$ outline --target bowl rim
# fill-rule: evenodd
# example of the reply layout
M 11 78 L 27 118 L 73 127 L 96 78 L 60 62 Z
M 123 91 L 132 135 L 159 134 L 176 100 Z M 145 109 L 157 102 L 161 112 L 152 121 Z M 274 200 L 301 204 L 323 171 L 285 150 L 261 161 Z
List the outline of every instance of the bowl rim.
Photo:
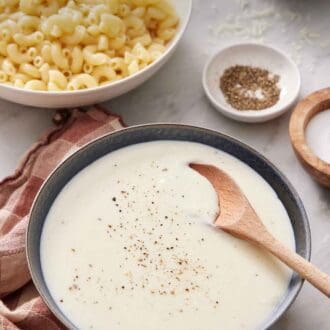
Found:
M 55 176 L 58 172 L 75 158 L 82 154 L 87 150 L 110 136 L 114 136 L 118 135 L 127 134 L 136 130 L 141 130 L 149 128 L 166 128 L 189 129 L 210 135 L 217 136 L 238 146 L 245 149 L 249 152 L 256 156 L 275 172 L 285 185 L 294 197 L 297 206 L 302 216 L 300 220 L 304 229 L 306 237 L 305 242 L 306 259 L 309 261 L 311 258 L 311 233 L 310 226 L 307 214 L 301 199 L 293 186 L 283 173 L 270 161 L 255 149 L 231 136 L 214 130 L 203 127 L 191 125 L 175 123 L 158 123 L 135 125 L 130 126 L 113 132 L 107 133 L 88 143 L 71 154 L 63 161 L 55 167 L 42 184 L 32 204 L 30 212 L 28 225 L 25 236 L 26 247 L 25 251 L 28 267 L 32 281 L 41 297 L 53 314 L 66 326 L 72 326 L 72 324 L 68 324 L 68 320 L 63 317 L 58 306 L 50 301 L 45 294 L 39 283 L 31 258 L 31 228 L 33 225 L 31 219 L 36 217 L 34 214 L 39 203 L 40 196 L 44 193 L 46 187 L 50 179 Z M 264 325 L 264 329 L 268 329 L 277 322 L 280 318 L 289 308 L 293 303 L 301 290 L 305 280 L 299 277 L 298 282 L 294 288 L 291 297 L 286 301 L 284 295 L 278 306 L 284 309 L 271 319 Z M 133 143 L 127 145 L 133 145 Z
M 176 33 L 172 40 L 170 40 L 166 47 L 165 52 L 156 60 L 134 74 L 118 80 L 109 83 L 104 85 L 78 90 L 70 91 L 66 90 L 62 91 L 53 91 L 33 90 L 15 87 L 10 85 L 0 84 L 0 89 L 2 88 L 5 90 L 13 92 L 18 92 L 22 94 L 30 94 L 35 96 L 39 95 L 56 96 L 61 96 L 84 95 L 92 92 L 99 91 L 103 91 L 111 87 L 120 86 L 134 79 L 155 68 L 175 49 L 182 38 L 187 28 L 191 18 L 193 5 L 193 0 L 184 0 L 188 2 L 188 9 L 187 14 L 184 20 L 182 20 L 182 24 L 177 27 Z
M 204 67 L 202 77 L 202 82 L 204 90 L 208 98 L 215 108 L 223 114 L 233 119 L 238 120 L 256 122 L 261 119 L 271 119 L 284 113 L 297 101 L 301 88 L 301 75 L 297 65 L 284 51 L 276 47 L 259 42 L 235 42 L 223 47 L 219 49 L 209 58 Z M 209 69 L 214 60 L 220 56 L 225 51 L 234 48 L 239 48 L 242 47 L 251 47 L 267 49 L 281 56 L 293 69 L 296 83 L 295 84 L 296 88 L 292 97 L 280 107 L 276 108 L 272 107 L 264 109 L 259 111 L 255 110 L 247 110 L 241 111 L 232 109 L 227 103 L 223 104 L 217 101 L 212 92 L 208 81 L 209 73 L 208 75 Z

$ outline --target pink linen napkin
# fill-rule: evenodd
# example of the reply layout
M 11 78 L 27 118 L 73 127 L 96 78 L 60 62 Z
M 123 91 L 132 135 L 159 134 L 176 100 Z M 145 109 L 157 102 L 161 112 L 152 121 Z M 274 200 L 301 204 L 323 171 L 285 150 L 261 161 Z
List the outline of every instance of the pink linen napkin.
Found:
M 85 144 L 107 133 L 124 128 L 124 125 L 120 117 L 109 113 L 96 106 L 87 111 L 79 110 L 57 112 L 54 117 L 55 127 L 46 132 L 31 148 L 24 156 L 14 174 L 6 178 L 0 182 L 0 329 L 7 330 L 27 329 L 40 330 L 64 329 L 63 325 L 53 316 L 33 286 L 27 265 L 25 250 L 25 237 L 28 221 L 29 212 L 34 199 L 41 185 L 54 168 L 68 156 Z

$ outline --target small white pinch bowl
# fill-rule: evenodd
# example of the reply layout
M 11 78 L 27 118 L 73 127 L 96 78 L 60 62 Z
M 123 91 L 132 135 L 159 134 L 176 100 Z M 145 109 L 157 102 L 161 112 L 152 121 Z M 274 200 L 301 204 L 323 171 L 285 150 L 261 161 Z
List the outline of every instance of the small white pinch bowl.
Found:
M 107 85 L 94 88 L 72 91 L 63 91 L 59 92 L 49 91 L 33 91 L 0 84 L 0 98 L 16 103 L 24 105 L 46 108 L 61 108 L 83 106 L 102 102 L 113 98 L 128 92 L 142 84 L 157 72 L 169 59 L 177 47 L 187 27 L 191 15 L 192 7 L 192 0 L 176 0 L 172 2 L 180 20 L 175 36 L 169 43 L 166 50 L 160 58 L 135 74 Z
M 291 108 L 298 98 L 301 84 L 300 72 L 297 66 L 288 56 L 278 49 L 265 45 L 257 43 L 242 43 L 226 47 L 217 52 L 209 61 L 204 68 L 203 77 L 203 86 L 207 96 L 215 108 L 224 115 L 232 119 L 243 122 L 252 123 L 264 122 L 278 117 Z M 241 65 L 259 67 L 265 69 L 274 74 L 279 75 L 280 79 L 278 84 L 281 90 L 279 101 L 273 106 L 263 110 L 236 110 L 226 101 L 225 97 L 220 88 L 220 78 L 226 69 L 236 65 Z

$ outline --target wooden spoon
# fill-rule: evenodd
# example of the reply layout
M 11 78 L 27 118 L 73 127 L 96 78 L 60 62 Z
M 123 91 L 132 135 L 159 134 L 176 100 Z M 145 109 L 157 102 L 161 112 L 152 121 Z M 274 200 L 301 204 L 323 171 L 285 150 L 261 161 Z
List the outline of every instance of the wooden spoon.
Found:
M 272 236 L 263 224 L 242 191 L 230 176 L 214 166 L 190 163 L 189 166 L 210 181 L 217 193 L 219 201 L 219 215 L 215 221 L 215 225 L 232 235 L 237 237 L 254 243 L 264 248 L 279 259 L 322 292 L 328 297 L 330 297 L 330 277 L 306 260 L 285 246 Z

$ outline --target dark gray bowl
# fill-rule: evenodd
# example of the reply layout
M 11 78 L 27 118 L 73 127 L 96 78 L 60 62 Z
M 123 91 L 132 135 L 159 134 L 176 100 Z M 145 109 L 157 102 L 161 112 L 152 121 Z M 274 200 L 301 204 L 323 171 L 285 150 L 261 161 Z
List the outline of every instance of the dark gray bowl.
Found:
M 40 294 L 48 306 L 61 322 L 70 328 L 75 328 L 74 324 L 61 312 L 47 289 L 41 268 L 40 257 L 40 239 L 44 221 L 53 202 L 62 189 L 73 176 L 97 159 L 117 149 L 130 145 L 143 142 L 159 140 L 182 140 L 202 143 L 224 151 L 236 157 L 246 163 L 263 177 L 273 188 L 288 212 L 293 227 L 296 243 L 296 251 L 303 257 L 309 260 L 311 252 L 311 245 L 310 230 L 307 217 L 301 201 L 295 190 L 279 170 L 261 155 L 249 147 L 229 137 L 207 129 L 189 126 L 172 124 L 156 124 L 132 127 L 107 135 L 89 144 L 75 153 L 65 161 L 51 174 L 42 187 L 34 203 L 27 232 L 27 258 L 33 281 Z M 273 325 L 292 303 L 301 289 L 303 282 L 298 276 L 294 275 L 291 280 L 286 296 L 273 312 L 263 328 L 266 329 Z

